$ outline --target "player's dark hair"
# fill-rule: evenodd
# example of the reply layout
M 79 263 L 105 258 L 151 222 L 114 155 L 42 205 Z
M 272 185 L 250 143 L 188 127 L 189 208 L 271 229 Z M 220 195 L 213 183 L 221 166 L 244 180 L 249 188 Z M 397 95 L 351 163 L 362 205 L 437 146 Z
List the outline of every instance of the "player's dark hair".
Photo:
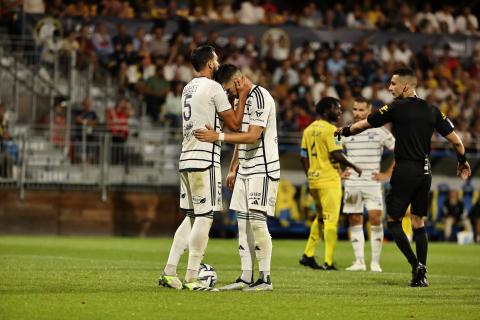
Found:
M 354 98 L 354 101 L 358 103 L 367 103 L 365 104 L 370 105 L 370 101 L 364 97 L 362 96 L 358 96 Z
M 239 71 L 238 67 L 232 64 L 222 64 L 215 73 L 214 76 L 215 81 L 219 82 L 220 84 L 224 84 L 230 81 L 235 74 Z
M 212 46 L 208 45 L 203 45 L 193 50 L 190 57 L 190 61 L 196 71 L 198 72 L 205 68 L 208 62 L 209 61 L 214 58 L 214 54 L 215 50 Z
M 323 115 L 329 110 L 339 104 L 340 104 L 340 101 L 337 99 L 333 97 L 323 97 L 316 105 L 316 112 L 321 115 Z
M 393 73 L 393 75 L 397 75 L 401 77 L 407 76 L 414 77 L 415 77 L 415 74 L 413 70 L 408 68 L 398 68 L 400 69 L 396 69 Z

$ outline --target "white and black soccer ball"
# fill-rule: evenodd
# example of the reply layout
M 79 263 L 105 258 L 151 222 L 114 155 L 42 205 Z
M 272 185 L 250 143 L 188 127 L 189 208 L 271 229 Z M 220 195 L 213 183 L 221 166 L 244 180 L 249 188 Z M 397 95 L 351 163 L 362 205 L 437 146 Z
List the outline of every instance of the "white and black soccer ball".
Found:
M 204 285 L 205 286 L 212 288 L 214 287 L 217 281 L 217 274 L 215 270 L 211 265 L 202 263 L 200 266 L 198 274 L 198 281 Z

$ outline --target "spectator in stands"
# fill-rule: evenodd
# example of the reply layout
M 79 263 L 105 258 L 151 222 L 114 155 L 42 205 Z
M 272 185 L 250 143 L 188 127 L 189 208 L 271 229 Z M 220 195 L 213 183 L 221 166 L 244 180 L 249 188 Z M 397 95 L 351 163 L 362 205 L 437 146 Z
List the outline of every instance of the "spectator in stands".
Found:
M 462 11 L 461 15 L 457 16 L 456 21 L 456 29 L 458 33 L 469 35 L 474 35 L 478 34 L 478 20 L 476 16 L 471 13 L 471 8 L 467 6 L 465 6 Z
M 455 190 L 450 191 L 448 199 L 445 202 L 442 209 L 443 210 L 445 226 L 444 235 L 445 240 L 450 241 L 454 241 L 452 233 L 454 227 L 458 226 L 462 226 L 465 231 L 472 231 L 472 227 L 467 215 L 468 214 L 464 209 L 463 203 L 459 197 L 459 192 Z
M 128 122 L 130 118 L 134 116 L 134 112 L 127 98 L 122 95 L 118 98 L 116 105 L 107 109 L 106 114 L 107 127 L 111 135 L 111 164 L 122 164 L 126 161 L 125 145 L 128 139 L 129 133 L 129 126 Z
M 347 14 L 346 23 L 348 27 L 358 29 L 372 29 L 373 25 L 370 25 L 369 21 L 366 19 L 365 14 L 360 4 L 355 4 L 353 10 Z
M 179 128 L 181 123 L 182 111 L 181 99 L 183 87 L 184 87 L 185 83 L 181 82 L 176 82 L 173 86 L 174 90 L 168 92 L 165 103 L 164 108 L 164 118 L 169 126 L 175 128 Z
M 48 9 L 49 14 L 55 18 L 63 18 L 66 13 L 66 4 L 61 0 L 53 0 L 47 9 Z
M 240 24 L 246 24 L 250 25 L 254 24 L 258 24 L 262 22 L 264 18 L 264 9 L 256 4 L 257 1 L 243 1 L 241 4 L 240 9 L 237 13 L 237 18 Z
M 439 27 L 440 32 L 444 33 L 448 33 L 452 34 L 456 32 L 456 28 L 455 21 L 452 14 L 453 10 L 453 7 L 447 4 L 443 4 L 441 10 L 437 11 L 435 14 Z
M 433 53 L 433 49 L 431 45 L 423 45 L 421 51 L 416 54 L 416 66 L 424 73 L 428 70 L 432 69 L 435 67 L 436 63 L 436 59 Z
M 302 13 L 298 19 L 298 23 L 300 26 L 312 28 L 317 28 L 321 26 L 322 24 L 322 16 L 321 12 L 317 10 L 315 3 L 311 2 L 303 8 Z
M 158 122 L 161 111 L 161 107 L 165 101 L 166 96 L 170 88 L 169 82 L 165 79 L 164 74 L 164 69 L 162 64 L 156 64 L 156 70 L 155 75 L 146 80 L 144 90 L 144 97 L 146 105 L 146 113 L 151 119 L 154 123 Z
M 335 28 L 339 28 L 347 26 L 347 18 L 345 13 L 344 8 L 342 3 L 337 2 L 334 6 L 334 12 L 333 27 Z
M 91 98 L 87 96 L 82 103 L 82 109 L 76 114 L 75 119 L 75 123 L 78 129 L 76 137 L 77 144 L 76 153 L 78 156 L 81 155 L 82 150 L 86 150 L 85 160 L 91 163 L 96 162 L 98 154 L 98 148 L 94 145 L 97 140 L 94 131 L 98 118 L 96 113 L 93 109 L 93 102 Z M 87 144 L 84 149 L 83 143 Z
M 164 28 L 160 26 L 155 26 L 153 30 L 153 37 L 149 44 L 150 53 L 154 56 L 158 56 L 167 57 L 169 49 L 168 41 L 167 41 L 165 36 L 164 33 Z
M 146 43 L 146 39 L 145 28 L 143 27 L 138 27 L 135 32 L 135 36 L 132 39 L 133 47 L 135 51 L 139 51 L 142 46 L 142 45 Z
M 0 103 L 0 178 L 8 178 L 11 174 L 11 153 L 9 157 L 9 151 L 11 151 L 11 148 L 9 148 L 9 144 L 11 144 L 12 138 L 8 130 L 8 123 L 6 117 L 6 108 L 4 104 Z M 16 155 L 18 158 L 18 149 L 17 147 Z
M 113 42 L 105 24 L 101 23 L 98 23 L 95 28 L 95 32 L 92 38 L 92 44 L 96 51 L 98 58 L 100 62 L 103 66 L 107 66 L 110 55 L 114 52 Z
M 331 72 L 334 77 L 343 69 L 344 69 L 346 65 L 346 61 L 345 60 L 342 56 L 342 52 L 339 46 L 338 48 L 335 48 L 330 59 L 327 60 L 326 67 L 328 72 Z
M 66 100 L 64 96 L 60 96 L 55 98 L 55 104 L 52 110 L 53 114 L 51 126 L 51 141 L 54 146 L 58 148 L 63 148 L 65 144 L 66 122 Z
M 478 197 L 476 202 L 472 208 L 469 216 L 474 226 L 474 230 L 476 237 L 475 236 L 475 241 L 480 244 L 480 197 Z
M 415 22 L 416 30 L 423 33 L 438 33 L 440 30 L 437 19 L 435 15 L 432 11 L 431 4 L 428 2 L 423 5 L 423 9 L 416 14 L 414 22 Z
M 82 25 L 80 29 L 79 34 L 77 40 L 79 47 L 77 58 L 77 64 L 80 69 L 83 69 L 91 64 L 96 65 L 96 55 L 95 48 L 89 34 L 89 29 L 87 25 Z
M 45 12 L 45 4 L 43 0 L 23 0 L 23 12 L 29 14 L 44 14 Z
M 125 24 L 120 22 L 117 26 L 117 35 L 114 36 L 112 40 L 113 44 L 115 48 L 119 47 L 122 51 L 125 51 L 127 44 L 132 44 L 133 40 L 131 36 L 127 33 L 127 28 Z
M 81 0 L 80 1 L 76 1 L 69 4 L 65 9 L 63 13 L 63 15 L 87 18 L 91 15 L 90 8 L 88 4 Z
M 280 79 L 284 76 L 287 78 L 287 82 L 289 86 L 294 86 L 298 84 L 299 80 L 298 73 L 293 69 L 291 65 L 291 61 L 287 59 L 287 60 L 282 61 L 281 66 L 280 66 L 276 68 L 272 79 L 275 84 L 279 83 Z

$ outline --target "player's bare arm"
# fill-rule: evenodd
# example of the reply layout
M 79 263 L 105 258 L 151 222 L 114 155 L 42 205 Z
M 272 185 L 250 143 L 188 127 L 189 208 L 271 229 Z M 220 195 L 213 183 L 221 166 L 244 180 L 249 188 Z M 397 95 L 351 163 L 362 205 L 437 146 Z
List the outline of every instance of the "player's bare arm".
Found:
M 252 84 L 250 80 L 244 76 L 239 79 L 235 79 L 234 83 L 239 95 L 238 96 L 238 103 L 236 109 L 230 109 L 223 112 L 219 113 L 219 117 L 223 120 L 224 124 L 231 130 L 237 132 L 240 130 L 244 114 L 245 106 L 249 91 Z
M 229 171 L 226 178 L 226 185 L 229 190 L 233 190 L 239 166 L 238 149 L 238 145 L 235 145 L 234 152 L 230 163 L 229 170 Z
M 343 153 L 342 150 L 335 150 L 330 153 L 331 158 L 335 161 L 347 167 L 348 167 L 352 168 L 356 173 L 357 171 L 358 176 L 361 176 L 362 172 L 362 169 L 357 166 L 353 163 L 349 161 Z
M 252 144 L 256 142 L 260 137 L 264 129 L 264 128 L 260 126 L 250 125 L 247 132 L 239 133 L 219 133 L 214 130 L 210 125 L 206 125 L 207 130 L 197 130 L 193 133 L 197 139 L 204 142 L 208 142 L 223 141 L 234 144 Z M 222 140 L 221 135 L 224 135 Z
M 457 155 L 458 161 L 457 170 L 457 174 L 461 179 L 466 180 L 471 176 L 471 168 L 466 158 L 464 145 L 458 135 L 453 131 L 445 137 L 453 146 Z

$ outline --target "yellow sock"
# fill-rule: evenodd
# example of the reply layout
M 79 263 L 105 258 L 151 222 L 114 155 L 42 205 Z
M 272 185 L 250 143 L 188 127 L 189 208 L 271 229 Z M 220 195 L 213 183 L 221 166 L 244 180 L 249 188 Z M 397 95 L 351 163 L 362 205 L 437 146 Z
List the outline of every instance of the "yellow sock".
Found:
M 319 227 L 318 218 L 315 218 L 315 219 L 312 224 L 310 229 L 310 233 L 305 249 L 304 254 L 308 257 L 313 257 L 315 253 L 315 248 L 317 243 L 318 243 L 320 236 L 320 231 Z
M 328 265 L 332 265 L 333 261 L 334 250 L 335 250 L 337 239 L 337 226 L 335 225 L 329 225 L 329 223 L 325 223 L 324 235 L 325 241 L 325 261 Z

